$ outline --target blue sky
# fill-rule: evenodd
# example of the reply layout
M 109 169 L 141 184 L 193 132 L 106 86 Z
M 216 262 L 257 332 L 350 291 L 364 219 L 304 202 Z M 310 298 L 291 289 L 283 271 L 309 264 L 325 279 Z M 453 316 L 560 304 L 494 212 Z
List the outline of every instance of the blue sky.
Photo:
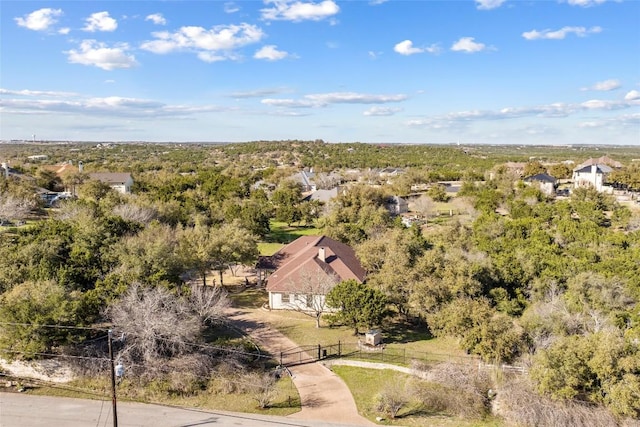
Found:
M 333 142 L 460 143 L 471 144 L 640 144 L 640 2 L 599 0 L 337 1 L 327 0 L 203 1 L 1 1 L 0 6 L 0 139 L 114 141 L 198 141 L 237 142 L 257 140 L 318 139 Z

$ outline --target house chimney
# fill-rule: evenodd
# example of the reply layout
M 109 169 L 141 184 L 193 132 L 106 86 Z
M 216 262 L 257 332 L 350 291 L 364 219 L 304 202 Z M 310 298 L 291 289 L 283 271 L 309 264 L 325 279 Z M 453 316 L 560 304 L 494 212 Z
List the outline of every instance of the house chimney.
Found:
M 318 250 L 318 257 L 320 261 L 325 262 L 326 262 L 326 252 L 324 247 L 320 247 Z
M 4 174 L 6 179 L 10 178 L 9 177 L 9 168 L 7 163 L 3 162 L 2 165 L 3 170 L 4 168 Z
M 84 172 L 83 171 L 83 163 L 84 162 L 80 161 L 78 163 L 78 168 L 80 173 Z

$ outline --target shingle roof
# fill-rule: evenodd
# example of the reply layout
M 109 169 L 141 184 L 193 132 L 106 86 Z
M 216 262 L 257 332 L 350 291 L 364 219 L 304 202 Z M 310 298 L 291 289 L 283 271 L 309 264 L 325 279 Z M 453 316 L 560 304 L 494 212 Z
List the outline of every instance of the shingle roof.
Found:
M 112 184 L 123 184 L 127 182 L 132 176 L 128 173 L 118 173 L 102 172 L 97 173 L 92 173 L 88 175 L 93 179 L 96 179 L 105 183 Z
M 365 278 L 365 271 L 357 258 L 353 249 L 347 245 L 324 236 L 302 236 L 284 247 L 271 257 L 271 262 L 277 269 L 269 276 L 266 289 L 271 292 L 294 292 L 301 289 L 299 282 L 302 274 L 316 274 L 320 273 L 335 277 L 339 281 L 354 279 L 362 283 Z M 324 247 L 325 261 L 320 260 L 319 251 Z
M 589 165 L 579 166 L 578 168 L 574 169 L 574 172 L 587 172 L 585 173 L 591 172 L 592 168 L 592 166 L 595 166 L 596 170 L 596 172 L 603 173 L 609 173 L 613 171 L 614 170 L 610 167 L 606 165 L 602 164 L 592 164 L 594 165 Z
M 527 182 L 542 182 L 555 183 L 557 180 L 553 177 L 545 173 L 540 173 L 542 174 L 538 174 L 525 178 L 524 181 Z

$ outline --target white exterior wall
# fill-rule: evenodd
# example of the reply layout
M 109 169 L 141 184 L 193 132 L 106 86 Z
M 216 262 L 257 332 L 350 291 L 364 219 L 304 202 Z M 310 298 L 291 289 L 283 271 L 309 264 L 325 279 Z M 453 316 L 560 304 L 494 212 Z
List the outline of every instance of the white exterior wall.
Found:
M 573 180 L 575 188 L 590 186 L 594 187 L 599 192 L 603 191 L 604 174 L 598 173 L 592 167 L 592 171 L 588 172 L 574 172 Z
M 313 307 L 322 307 L 325 303 L 325 295 L 310 295 L 308 296 L 304 294 L 286 294 L 278 292 L 269 292 L 269 305 L 271 309 L 282 309 L 291 310 L 310 311 L 314 311 Z M 307 298 L 309 297 L 314 298 L 315 299 L 310 308 L 307 304 Z M 290 302 L 284 302 L 283 295 L 289 295 Z
M 133 185 L 133 181 L 134 180 L 130 179 L 125 182 L 126 183 L 120 184 L 111 184 L 110 187 L 116 191 L 117 191 L 122 194 L 127 194 L 131 193 L 131 186 Z

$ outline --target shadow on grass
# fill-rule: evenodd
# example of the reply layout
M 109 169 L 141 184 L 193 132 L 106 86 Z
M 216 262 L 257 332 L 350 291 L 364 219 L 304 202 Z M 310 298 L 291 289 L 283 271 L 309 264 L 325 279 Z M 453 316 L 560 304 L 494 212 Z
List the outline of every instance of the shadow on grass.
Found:
M 271 243 L 278 243 L 287 244 L 304 235 L 320 234 L 320 230 L 314 226 L 300 226 L 292 225 L 290 226 L 284 223 L 272 222 L 271 225 L 271 230 L 265 237 L 264 241 Z
M 301 404 L 300 400 L 298 396 L 289 396 L 289 397 L 279 402 L 274 403 L 270 405 L 269 404 L 269 408 L 295 408 L 299 409 L 301 408 Z
M 264 289 L 254 288 L 246 288 L 234 286 L 235 287 L 228 287 L 229 293 L 229 297 L 234 307 L 241 308 L 251 308 L 253 309 L 260 308 L 268 302 L 268 294 Z
M 412 322 L 396 319 L 394 319 L 385 324 L 383 329 L 384 339 L 385 343 L 399 343 L 397 344 L 428 340 L 433 338 L 427 326 L 421 322 Z

